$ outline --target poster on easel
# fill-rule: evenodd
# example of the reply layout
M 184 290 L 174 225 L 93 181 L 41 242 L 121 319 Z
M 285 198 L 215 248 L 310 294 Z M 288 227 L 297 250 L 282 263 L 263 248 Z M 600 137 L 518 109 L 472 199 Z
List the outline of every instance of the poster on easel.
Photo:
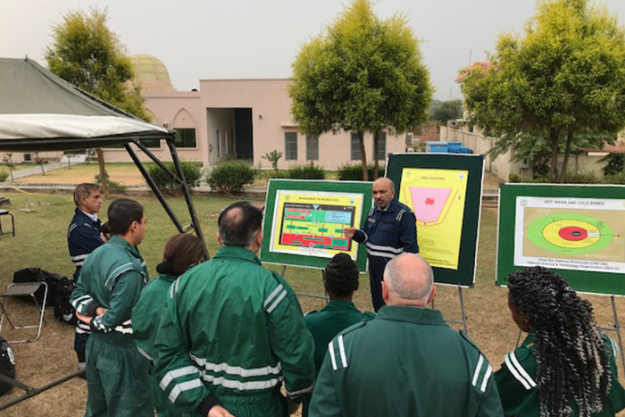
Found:
M 505 184 L 500 187 L 500 203 L 496 284 L 505 286 L 509 275 L 517 269 L 530 266 L 543 266 L 554 270 L 564 277 L 576 291 L 607 295 L 625 295 L 625 186 L 533 184 Z
M 279 180 L 270 180 L 268 187 L 264 226 L 264 234 L 260 257 L 261 261 L 269 263 L 317 268 L 324 268 L 332 257 L 338 253 L 346 253 L 357 263 L 360 272 L 365 272 L 367 268 L 366 252 L 364 246 L 344 236 L 344 228 L 361 227 L 363 213 L 367 213 L 372 205 L 371 182 Z
M 407 153 L 391 155 L 388 160 L 386 174 L 396 185 L 396 198 L 412 209 L 416 216 L 417 236 L 420 255 L 426 259 L 434 269 L 435 283 L 466 287 L 473 287 L 475 280 L 477 243 L 479 228 L 484 162 L 482 155 L 432 154 Z

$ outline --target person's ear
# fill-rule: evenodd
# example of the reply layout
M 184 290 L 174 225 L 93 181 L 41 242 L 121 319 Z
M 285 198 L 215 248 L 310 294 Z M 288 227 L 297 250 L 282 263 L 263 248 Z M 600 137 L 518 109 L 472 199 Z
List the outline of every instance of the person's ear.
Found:
M 218 232 L 216 234 L 216 238 L 220 245 L 220 246 L 224 246 L 224 245 L 220 236 Z
M 432 290 L 429 297 L 427 301 L 428 304 L 432 303 L 433 299 L 434 300 L 436 293 L 436 286 L 433 285 Z
M 359 281 L 357 281 L 354 289 L 354 292 L 358 290 L 359 288 Z
M 263 232 L 261 231 L 263 230 L 259 231 L 256 237 L 256 244 L 260 247 L 262 246 L 263 236 Z
M 385 302 L 386 303 L 389 297 L 389 293 L 388 288 L 384 280 L 383 279 L 381 283 L 382 293 L 383 299 Z

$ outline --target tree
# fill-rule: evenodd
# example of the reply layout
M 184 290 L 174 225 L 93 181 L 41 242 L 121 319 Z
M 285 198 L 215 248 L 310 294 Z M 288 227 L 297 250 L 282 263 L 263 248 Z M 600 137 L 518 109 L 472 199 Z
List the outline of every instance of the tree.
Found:
M 453 120 L 461 118 L 463 114 L 462 104 L 462 100 L 448 100 L 450 101 L 445 101 L 435 108 L 430 110 L 430 120 L 436 121 L 445 126 L 448 120 Z
M 383 21 L 373 13 L 371 0 L 353 0 L 336 22 L 323 33 L 303 46 L 293 64 L 293 79 L 289 86 L 289 94 L 292 100 L 292 115 L 300 130 L 307 134 L 317 135 L 330 131 L 336 133 L 341 130 L 357 132 L 361 149 L 363 176 L 368 181 L 366 155 L 364 145 L 364 134 L 369 131 L 374 137 L 375 173 L 378 167 L 377 138 L 381 132 L 401 133 L 426 121 L 432 93 L 428 70 L 423 63 L 418 43 L 405 17 L 397 15 Z
M 470 112 L 472 122 L 484 128 L 487 133 L 519 139 L 527 136 L 547 138 L 551 153 L 550 176 L 552 182 L 564 182 L 570 154 L 582 142 L 600 148 L 606 135 L 616 138 L 616 132 L 625 127 L 625 32 L 605 8 L 589 6 L 588 0 L 544 0 L 538 3 L 536 16 L 526 25 L 525 37 L 509 34 L 500 35 L 495 52 L 490 58 L 492 65 L 487 67 L 480 65 L 470 67 L 462 85 L 466 105 Z M 562 150 L 564 154 L 562 165 L 558 168 L 558 155 Z M 516 140 L 509 140 L 510 145 Z
M 150 122 L 150 116 L 145 112 L 144 102 L 139 85 L 133 82 L 134 73 L 132 65 L 126 54 L 126 50 L 117 37 L 107 26 L 107 12 L 94 7 L 89 12 L 73 11 L 64 16 L 61 23 L 53 27 L 53 41 L 46 49 L 45 55 L 50 71 L 77 87 L 142 119 Z M 103 151 L 96 148 L 101 177 L 105 179 Z M 104 179 L 102 184 L 105 193 L 108 197 L 108 188 Z

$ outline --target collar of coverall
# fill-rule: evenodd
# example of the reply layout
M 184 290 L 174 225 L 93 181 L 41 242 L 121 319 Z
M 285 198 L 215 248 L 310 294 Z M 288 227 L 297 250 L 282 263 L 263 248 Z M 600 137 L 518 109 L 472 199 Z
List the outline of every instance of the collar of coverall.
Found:
M 214 258 L 233 258 L 245 260 L 256 264 L 261 265 L 261 263 L 257 256 L 251 251 L 245 248 L 234 246 L 222 246 L 218 250 L 214 256 Z
M 129 252 L 134 256 L 137 258 L 142 259 L 137 247 L 135 247 L 131 246 L 129 242 L 122 238 L 114 234 L 108 242 L 124 249 Z
M 440 311 L 434 309 L 414 307 L 402 306 L 392 306 L 386 305 L 381 308 L 378 313 L 376 319 L 379 319 L 395 321 L 403 321 L 426 325 L 447 326 Z
M 390 207 L 396 205 L 396 198 L 393 198 L 389 204 L 383 209 L 380 209 L 380 208 L 376 206 L 376 207 L 379 211 L 384 212 L 388 211 Z
M 75 210 L 76 214 L 81 214 L 84 216 L 85 216 L 90 220 L 95 223 L 99 223 L 99 218 L 98 220 L 97 214 L 90 214 L 83 211 L 77 208 Z

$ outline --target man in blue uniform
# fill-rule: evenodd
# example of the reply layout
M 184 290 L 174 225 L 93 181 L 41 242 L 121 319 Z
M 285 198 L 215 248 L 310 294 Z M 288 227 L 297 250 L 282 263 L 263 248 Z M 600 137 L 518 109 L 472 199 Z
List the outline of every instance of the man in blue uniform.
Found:
M 79 185 L 75 188 L 73 197 L 76 207 L 74 216 L 69 226 L 67 234 L 70 257 L 76 268 L 73 278 L 76 283 L 83 264 L 86 258 L 91 252 L 104 243 L 102 239 L 102 222 L 98 219 L 97 214 L 100 210 L 102 202 L 102 196 L 96 184 L 84 183 Z M 89 325 L 77 320 L 74 348 L 77 354 L 80 369 L 85 369 L 85 347 L 90 333 Z
M 395 199 L 395 187 L 393 181 L 387 178 L 380 178 L 374 182 L 372 188 L 375 207 L 371 209 L 361 229 L 349 228 L 344 229 L 345 236 L 366 245 L 369 262 L 370 283 L 373 305 L 376 312 L 385 304 L 382 295 L 381 284 L 386 264 L 392 259 L 403 252 L 418 253 L 416 222 L 415 216 L 411 209 Z

